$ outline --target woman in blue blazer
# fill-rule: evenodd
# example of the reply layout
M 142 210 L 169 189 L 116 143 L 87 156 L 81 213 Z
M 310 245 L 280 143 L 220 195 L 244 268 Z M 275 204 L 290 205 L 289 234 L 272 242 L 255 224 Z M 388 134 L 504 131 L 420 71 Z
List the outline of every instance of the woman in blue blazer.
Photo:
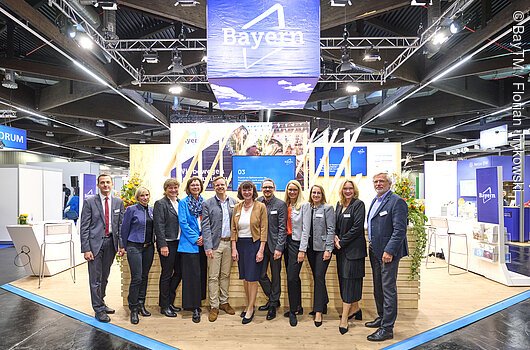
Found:
M 149 272 L 153 261 L 154 253 L 153 210 L 149 205 L 150 193 L 148 189 L 144 187 L 139 187 L 136 192 L 135 196 L 138 203 L 127 208 L 125 212 L 121 228 L 121 245 L 126 250 L 131 276 L 131 280 L 129 288 L 128 300 L 130 311 L 130 322 L 137 325 L 139 321 L 139 313 L 146 317 L 152 315 L 145 307 L 146 292 Z
M 200 228 L 200 223 L 202 212 L 203 197 L 200 195 L 203 190 L 203 183 L 201 179 L 197 177 L 191 177 L 187 182 L 185 191 L 189 195 L 178 203 L 179 215 L 178 217 L 181 233 L 178 251 L 182 256 L 182 304 L 184 310 L 193 311 L 192 320 L 195 324 L 200 322 L 201 304 L 201 300 L 206 298 L 206 258 L 203 246 L 203 239 Z

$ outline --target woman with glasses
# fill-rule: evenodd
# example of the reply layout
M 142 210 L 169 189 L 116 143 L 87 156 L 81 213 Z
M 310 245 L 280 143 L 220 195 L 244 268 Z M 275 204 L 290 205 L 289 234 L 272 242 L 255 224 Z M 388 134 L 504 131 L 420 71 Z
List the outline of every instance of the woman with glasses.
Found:
M 310 192 L 310 196 L 309 203 L 304 204 L 302 213 L 303 217 L 302 234 L 298 257 L 298 261 L 302 262 L 307 254 L 308 260 L 313 274 L 314 284 L 313 302 L 314 322 L 316 327 L 322 326 L 322 314 L 327 309 L 328 297 L 326 286 L 325 277 L 332 253 L 334 243 L 335 227 L 335 220 L 333 208 L 327 203 L 324 188 L 319 185 L 312 185 Z

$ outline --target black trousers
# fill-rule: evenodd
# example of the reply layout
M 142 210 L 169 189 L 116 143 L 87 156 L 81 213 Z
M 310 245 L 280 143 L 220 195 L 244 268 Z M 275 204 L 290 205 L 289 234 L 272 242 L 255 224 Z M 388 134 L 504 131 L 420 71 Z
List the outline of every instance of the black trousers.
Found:
M 161 308 L 165 308 L 174 303 L 176 295 L 176 291 L 182 279 L 182 268 L 181 253 L 177 252 L 179 241 L 167 241 L 169 251 L 169 255 L 166 257 L 161 255 L 159 250 L 158 250 L 161 266 L 161 273 L 159 283 L 159 305 Z
M 399 260 L 394 258 L 391 263 L 382 263 L 382 257 L 376 257 L 371 245 L 369 249 L 369 254 L 373 277 L 374 289 L 374 295 L 378 316 L 382 318 L 381 327 L 382 328 L 388 331 L 393 331 L 394 324 L 397 317 L 397 279 Z
M 182 305 L 183 309 L 191 311 L 200 307 L 201 303 L 201 278 L 200 253 L 180 253 L 182 257 Z
M 292 240 L 291 236 L 287 236 L 286 242 L 287 242 L 286 250 L 285 259 L 287 278 L 288 297 L 289 301 L 289 307 L 291 312 L 295 312 L 302 306 L 301 295 L 301 284 L 300 273 L 303 263 L 298 263 L 297 259 L 300 245 L 300 241 L 296 241 Z
M 153 244 L 146 247 L 140 243 L 128 242 L 126 250 L 127 250 L 127 260 L 130 268 L 131 278 L 129 289 L 128 299 L 129 307 L 131 310 L 138 307 L 140 303 L 144 303 L 146 298 L 146 294 L 149 272 L 153 261 L 154 253 L 154 248 Z
M 106 294 L 106 289 L 111 266 L 114 260 L 116 253 L 113 241 L 112 235 L 106 238 L 103 238 L 103 243 L 99 252 L 93 252 L 94 256 L 94 260 L 88 261 L 89 283 L 90 287 L 91 301 L 93 309 L 96 313 L 104 311 L 105 307 L 104 298 Z
M 261 276 L 259 282 L 265 294 L 268 298 L 271 305 L 277 307 L 280 305 L 281 283 L 281 259 L 274 260 L 274 253 L 271 252 L 267 243 L 265 246 L 263 263 L 262 267 Z M 271 278 L 270 280 L 267 274 L 267 270 L 269 265 L 271 270 Z
M 325 278 L 326 274 L 330 261 L 330 259 L 324 261 L 323 258 L 324 251 L 314 251 L 310 244 L 307 249 L 307 257 L 312 271 L 314 282 L 313 309 L 313 311 L 318 312 L 323 312 L 325 306 L 328 304 L 329 300 L 327 291 Z
M 203 246 L 199 246 L 199 253 L 200 275 L 201 300 L 205 300 L 206 299 L 207 291 L 207 259 L 204 248 Z

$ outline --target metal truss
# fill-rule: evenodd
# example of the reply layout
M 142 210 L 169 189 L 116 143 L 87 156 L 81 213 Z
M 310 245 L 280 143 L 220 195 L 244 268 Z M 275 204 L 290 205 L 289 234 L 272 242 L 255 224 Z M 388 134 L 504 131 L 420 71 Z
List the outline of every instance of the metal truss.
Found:
M 177 49 L 184 51 L 206 51 L 207 43 L 207 39 L 186 39 L 182 40 L 176 39 L 126 39 L 122 40 L 106 40 L 104 43 L 107 50 L 112 52 L 119 51 L 125 51 L 129 52 L 138 51 L 170 51 Z M 404 49 L 414 47 L 418 41 L 419 37 L 352 37 L 345 39 L 341 37 L 320 38 L 320 48 L 330 50 L 339 50 L 346 46 L 347 48 L 363 50 L 368 49 Z
M 209 83 L 206 75 L 202 74 L 189 75 L 169 74 L 159 74 L 157 75 L 142 75 L 138 83 L 148 85 L 175 84 L 207 84 Z M 318 83 L 342 83 L 353 82 L 376 83 L 381 83 L 382 79 L 382 73 L 321 73 Z
M 463 11 L 475 0 L 455 0 L 444 13 L 425 30 L 411 47 L 407 48 L 392 62 L 385 67 L 382 82 L 383 83 L 405 62 L 412 56 L 422 47 L 428 42 L 429 42 L 441 27 L 440 24 L 448 18 L 452 18 L 458 13 Z
M 105 44 L 106 41 L 104 37 L 83 18 L 67 1 L 61 0 L 48 0 L 49 6 L 54 6 L 75 24 L 82 24 L 86 32 L 92 39 L 103 51 L 117 62 L 134 80 L 138 80 L 140 71 L 133 66 L 118 52 L 112 52 L 106 49 Z

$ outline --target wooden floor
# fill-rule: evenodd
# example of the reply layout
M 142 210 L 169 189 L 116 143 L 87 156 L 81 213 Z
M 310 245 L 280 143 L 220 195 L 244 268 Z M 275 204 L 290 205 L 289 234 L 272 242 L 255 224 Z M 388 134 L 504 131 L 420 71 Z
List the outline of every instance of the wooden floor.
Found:
M 412 336 L 465 315 L 526 290 L 528 287 L 507 287 L 471 273 L 449 276 L 446 269 L 422 269 L 421 296 L 418 310 L 400 310 L 396 324 L 393 340 L 382 343 L 370 343 L 365 338 L 372 330 L 364 327 L 364 321 L 355 321 L 350 323 L 350 330 L 345 336 L 338 333 L 338 311 L 333 309 L 324 318 L 323 327 L 316 328 L 307 312 L 300 318 L 298 327 L 290 327 L 287 319 L 283 317 L 283 305 L 277 318 L 272 321 L 265 321 L 265 312 L 258 312 L 250 325 L 242 325 L 238 315 L 230 316 L 222 312 L 216 322 L 210 323 L 207 319 L 207 311 L 204 306 L 202 322 L 194 325 L 191 320 L 191 313 L 181 313 L 174 319 L 164 317 L 157 313 L 157 306 L 150 306 L 153 316 L 141 319 L 139 324 L 134 326 L 129 323 L 128 311 L 121 307 L 119 268 L 115 263 L 112 270 L 106 300 L 108 305 L 117 309 L 117 313 L 111 316 L 113 324 L 129 329 L 181 349 L 203 349 L 207 347 L 213 347 L 217 349 L 235 349 L 251 347 L 253 349 L 313 349 L 317 348 L 336 349 L 342 348 L 355 349 L 377 349 Z M 27 277 L 11 283 L 16 286 L 85 313 L 92 315 L 89 296 L 87 265 L 82 265 L 77 268 L 77 283 L 73 283 L 69 273 L 63 273 L 45 279 L 38 290 L 38 278 Z M 373 301 L 367 301 L 363 308 L 364 320 L 372 320 L 375 315 Z

